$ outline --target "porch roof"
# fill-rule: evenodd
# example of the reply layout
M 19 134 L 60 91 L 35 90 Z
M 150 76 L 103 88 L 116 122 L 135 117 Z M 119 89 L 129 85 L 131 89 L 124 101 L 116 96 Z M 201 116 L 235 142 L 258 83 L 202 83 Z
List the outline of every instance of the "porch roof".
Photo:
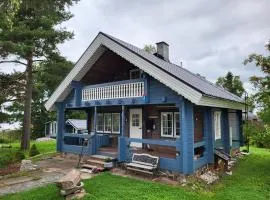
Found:
M 78 61 L 73 69 L 55 91 L 46 103 L 45 105 L 46 109 L 51 110 L 55 102 L 59 101 L 63 101 L 70 91 L 71 89 L 70 83 L 74 80 L 79 81 L 103 53 L 107 49 L 109 49 L 141 69 L 172 89 L 192 102 L 198 105 L 239 109 L 243 109 L 243 100 L 237 96 L 214 84 L 208 81 L 204 78 L 189 71 L 179 66 L 159 58 L 154 55 L 143 50 L 135 46 L 125 42 L 107 34 L 100 32 L 93 41 Z

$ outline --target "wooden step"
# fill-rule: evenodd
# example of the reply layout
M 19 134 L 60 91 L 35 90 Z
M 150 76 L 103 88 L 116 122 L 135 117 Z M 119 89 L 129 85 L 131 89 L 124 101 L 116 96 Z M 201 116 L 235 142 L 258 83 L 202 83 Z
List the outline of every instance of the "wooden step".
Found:
M 98 160 L 89 159 L 86 161 L 86 165 L 87 164 L 95 166 L 104 168 L 104 163 L 106 162 Z
M 83 163 L 82 168 L 84 168 L 92 170 L 96 170 L 103 171 L 104 169 L 104 167 L 100 167 L 93 165 L 88 164 L 84 164 Z
M 91 155 L 90 158 L 92 160 L 104 161 L 108 158 L 112 159 L 111 160 L 115 159 L 113 157 L 101 155 Z

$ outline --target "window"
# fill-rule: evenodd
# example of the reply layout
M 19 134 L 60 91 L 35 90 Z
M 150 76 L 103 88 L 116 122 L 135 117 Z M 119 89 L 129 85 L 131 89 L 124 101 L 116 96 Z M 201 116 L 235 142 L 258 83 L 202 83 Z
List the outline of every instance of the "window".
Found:
M 97 116 L 97 122 L 96 126 L 97 132 L 103 132 L 104 130 L 104 126 L 103 113 L 98 113 Z
M 104 113 L 104 132 L 112 132 L 112 118 L 111 113 Z
M 96 123 L 97 132 L 104 133 L 120 133 L 120 113 L 98 113 L 97 116 L 97 125 Z
M 137 79 L 141 78 L 141 70 L 139 69 L 133 69 L 131 70 L 130 71 L 130 79 Z
M 221 139 L 221 113 L 220 111 L 216 111 L 215 113 L 214 111 L 214 126 L 215 136 L 215 140 L 220 139 Z
M 120 133 L 120 114 L 118 113 L 112 113 L 112 132 L 115 133 Z
M 179 137 L 180 135 L 180 116 L 179 112 L 162 112 L 161 115 L 161 136 L 164 137 Z
M 139 114 L 132 114 L 132 125 L 133 127 L 137 127 L 140 126 L 140 118 Z

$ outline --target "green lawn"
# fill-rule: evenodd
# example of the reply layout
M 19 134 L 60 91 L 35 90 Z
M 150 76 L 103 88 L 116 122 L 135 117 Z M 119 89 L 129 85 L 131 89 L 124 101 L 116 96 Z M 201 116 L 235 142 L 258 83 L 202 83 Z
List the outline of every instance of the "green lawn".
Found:
M 136 180 L 113 175 L 106 173 L 99 175 L 92 179 L 85 181 L 85 186 L 86 190 L 89 194 L 85 199 L 107 200 L 112 199 L 132 199 L 139 200 L 143 199 L 148 200 L 160 199 L 165 200 L 192 199 L 207 199 L 236 200 L 240 199 L 251 200 L 259 200 L 270 199 L 270 150 L 253 148 L 251 150 L 252 154 L 246 158 L 242 159 L 234 171 L 232 176 L 226 176 L 218 183 L 205 189 L 201 189 L 196 191 L 191 190 L 191 187 L 176 187 L 145 181 Z M 64 199 L 59 196 L 59 192 L 55 185 L 49 185 L 49 186 L 3 197 L 4 200 L 27 200 L 36 199 L 41 200 L 56 199 Z
M 19 151 L 20 147 L 20 143 L 18 142 L 12 142 L 14 143 L 6 144 L 0 144 L 0 146 L 3 145 L 7 146 L 11 144 L 11 148 L 0 148 L 0 168 L 6 167 L 8 164 L 13 163 L 13 161 L 14 155 L 16 151 Z M 31 141 L 31 145 L 34 144 L 36 144 L 37 148 L 41 154 L 45 154 L 51 152 L 55 152 L 56 150 L 56 141 L 49 141 L 39 142 Z M 25 156 L 27 157 L 29 156 L 29 152 L 28 151 L 24 151 Z

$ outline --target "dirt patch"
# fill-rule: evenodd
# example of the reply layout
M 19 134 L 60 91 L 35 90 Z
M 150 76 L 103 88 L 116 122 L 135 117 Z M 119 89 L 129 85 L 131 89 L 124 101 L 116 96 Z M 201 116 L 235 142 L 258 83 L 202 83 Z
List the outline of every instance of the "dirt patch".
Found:
M 18 163 L 14 164 L 12 164 L 4 168 L 0 168 L 0 176 L 2 176 L 15 173 L 19 172 L 20 168 L 20 164 Z

